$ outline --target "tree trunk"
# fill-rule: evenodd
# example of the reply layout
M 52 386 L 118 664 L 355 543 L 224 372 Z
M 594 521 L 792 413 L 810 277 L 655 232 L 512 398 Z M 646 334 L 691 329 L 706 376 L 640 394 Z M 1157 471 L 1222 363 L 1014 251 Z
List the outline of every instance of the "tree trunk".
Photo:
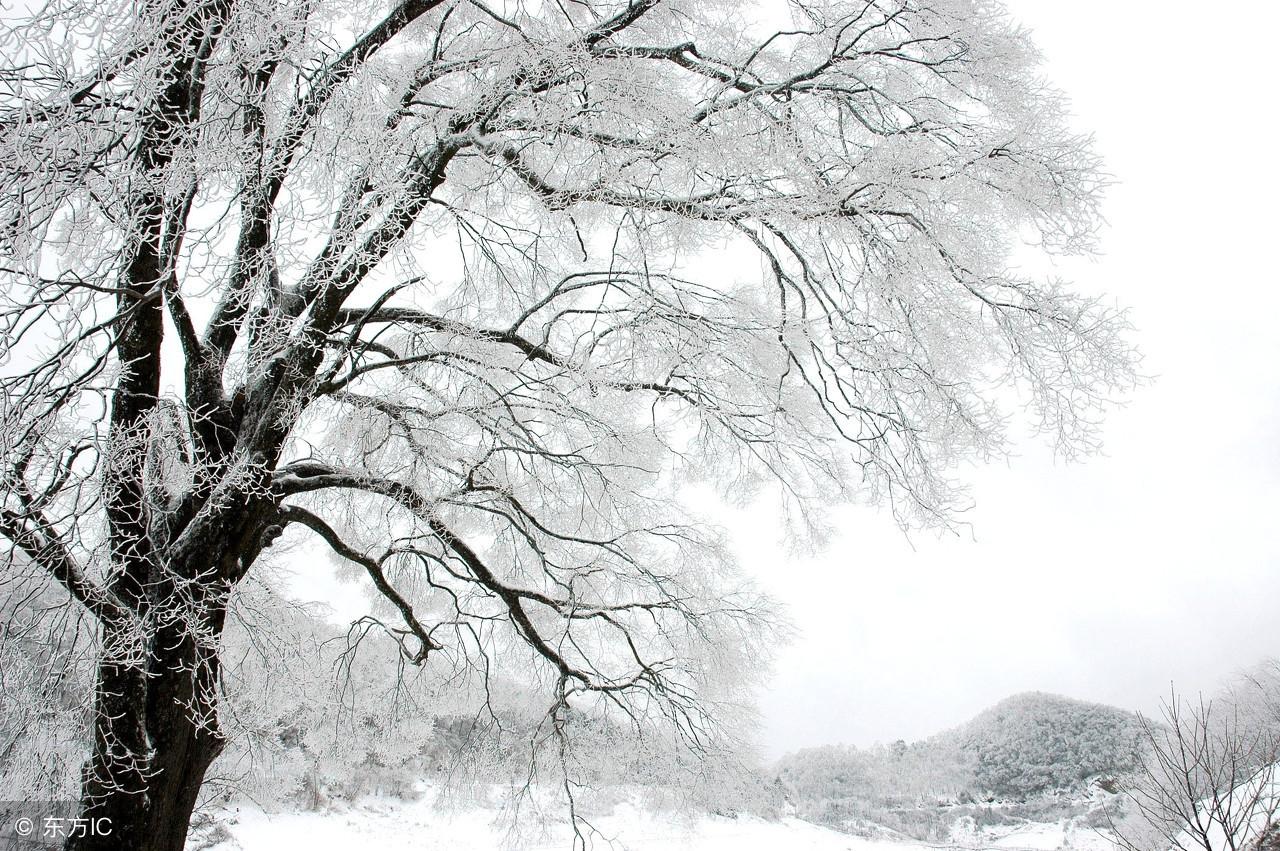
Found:
M 95 712 L 95 739 L 92 757 L 86 767 L 82 791 L 81 816 L 85 834 L 67 837 L 66 851 L 183 851 L 189 824 L 206 771 L 224 747 L 224 739 L 217 725 L 216 702 L 217 660 L 214 649 L 197 642 L 182 624 L 173 621 L 156 629 L 146 669 L 106 662 L 99 666 Z M 204 623 L 221 634 L 222 614 L 220 606 Z

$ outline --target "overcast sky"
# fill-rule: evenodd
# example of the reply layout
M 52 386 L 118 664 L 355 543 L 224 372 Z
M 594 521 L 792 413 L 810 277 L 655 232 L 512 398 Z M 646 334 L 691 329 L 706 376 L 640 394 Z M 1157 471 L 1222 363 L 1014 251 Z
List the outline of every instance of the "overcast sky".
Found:
M 811 558 L 788 557 L 776 540 L 766 505 L 732 518 L 742 560 L 788 605 L 801 634 L 778 659 L 776 675 L 762 705 L 767 754 L 833 741 L 859 744 L 922 737 L 958 723 L 1006 695 L 1033 688 L 1150 711 L 1173 680 L 1182 691 L 1212 690 L 1231 672 L 1280 651 L 1280 311 L 1277 83 L 1271 52 L 1280 12 L 1268 2 L 1238 4 L 1218 12 L 1190 3 L 1012 0 L 1008 6 L 1046 54 L 1045 75 L 1072 98 L 1075 126 L 1096 133 L 1098 148 L 1119 183 L 1109 192 L 1103 257 L 1059 264 L 1058 273 L 1131 308 L 1147 371 L 1157 379 L 1107 422 L 1105 455 L 1074 466 L 1055 462 L 1048 449 L 1029 441 L 1014 463 L 967 472 L 977 503 L 970 537 L 903 536 L 887 514 L 856 508 L 838 514 L 841 533 L 827 550 Z

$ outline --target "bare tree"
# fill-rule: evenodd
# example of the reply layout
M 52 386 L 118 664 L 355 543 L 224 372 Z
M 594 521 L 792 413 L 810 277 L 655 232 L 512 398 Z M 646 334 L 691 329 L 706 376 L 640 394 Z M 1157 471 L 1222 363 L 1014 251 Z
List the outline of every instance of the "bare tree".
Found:
M 1161 722 L 1139 716 L 1145 752 L 1136 777 L 1124 791 L 1133 817 L 1128 824 L 1112 825 L 1123 846 L 1131 851 L 1245 851 L 1256 844 L 1274 821 L 1280 802 L 1276 762 L 1280 755 L 1280 741 L 1274 721 L 1261 725 L 1246 722 L 1234 700 L 1224 699 L 1220 704 L 1202 697 L 1193 704 L 1173 693 L 1163 705 Z
M 549 709 L 536 743 L 562 752 L 567 711 L 610 711 L 640 727 L 665 722 L 697 749 L 715 740 L 716 685 L 730 672 L 758 668 L 770 625 L 769 607 L 734 576 L 715 533 L 687 517 L 670 494 L 690 475 L 717 481 L 727 494 L 780 481 L 789 513 L 802 519 L 831 500 L 883 496 L 904 518 L 946 524 L 966 498 L 947 473 L 961 458 L 1002 453 L 1009 385 L 1064 454 L 1093 449 L 1100 410 L 1135 377 L 1123 317 L 1096 301 L 1010 272 L 1009 247 L 1020 240 L 1065 253 L 1091 248 L 1103 178 L 1087 141 L 1062 125 L 1060 98 L 1038 78 L 1034 48 L 996 4 L 959 0 L 819 0 L 752 7 L 704 0 L 404 0 L 376 9 L 329 2 L 53 0 L 5 29 L 0 89 L 0 243 L 3 247 L 3 498 L 0 533 L 7 542 L 6 582 L 64 600 L 96 658 L 92 746 L 81 793 L 86 815 L 113 819 L 113 837 L 74 839 L 72 847 L 180 848 L 203 775 L 225 745 L 219 721 L 220 639 L 239 587 L 281 533 L 313 535 L 366 572 L 387 616 L 361 623 L 393 638 L 406 661 L 483 679 L 498 665 L 525 670 L 544 685 Z

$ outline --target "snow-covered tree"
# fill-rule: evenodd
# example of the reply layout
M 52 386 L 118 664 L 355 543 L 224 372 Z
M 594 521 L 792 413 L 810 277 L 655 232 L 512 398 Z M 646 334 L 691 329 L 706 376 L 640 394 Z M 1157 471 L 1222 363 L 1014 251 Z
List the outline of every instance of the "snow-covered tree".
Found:
M 1103 178 L 1086 140 L 1065 129 L 1060 98 L 1039 77 L 1035 49 L 996 3 L 967 0 L 813 0 L 751 4 L 708 0 L 404 0 L 363 5 L 317 0 L 53 0 L 3 24 L 0 102 L 0 232 L 4 582 L 52 596 L 92 647 L 97 683 L 85 700 L 93 741 L 81 792 L 86 815 L 112 818 L 113 836 L 74 839 L 75 848 L 179 849 L 206 769 L 223 749 L 221 637 L 240 588 L 279 536 L 313 536 L 364 572 L 386 605 L 370 626 L 393 640 L 407 663 L 440 666 L 442 681 L 472 688 L 507 669 L 542 687 L 545 713 L 531 743 L 540 753 L 567 753 L 571 712 L 607 712 L 641 729 L 664 724 L 694 750 L 715 747 L 718 719 L 768 652 L 770 608 L 734 574 L 718 538 L 671 497 L 693 476 L 737 497 L 775 481 L 800 529 L 833 500 L 882 497 L 906 520 L 946 523 L 965 498 L 950 472 L 959 460 L 1004 450 L 1007 404 L 1024 405 L 1066 455 L 1092 449 L 1101 408 L 1134 377 L 1122 316 L 1060 284 L 1011 273 L 1010 246 L 1023 241 L 1065 253 L 1091 248 Z M 6 640 L 47 641 L 50 606 L 10 594 Z

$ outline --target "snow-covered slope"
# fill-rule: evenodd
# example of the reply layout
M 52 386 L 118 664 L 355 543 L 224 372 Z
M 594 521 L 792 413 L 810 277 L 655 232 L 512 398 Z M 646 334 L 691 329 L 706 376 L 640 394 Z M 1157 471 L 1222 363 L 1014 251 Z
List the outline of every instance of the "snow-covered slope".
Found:
M 1280 817 L 1280 762 L 1264 767 L 1232 789 L 1229 795 L 1204 800 L 1197 806 L 1199 824 L 1205 828 L 1205 838 L 1188 831 L 1183 832 L 1175 839 L 1175 848 L 1200 848 L 1206 843 L 1221 851 L 1250 846 L 1273 823 Z M 1227 842 L 1228 834 L 1232 835 L 1232 842 Z

